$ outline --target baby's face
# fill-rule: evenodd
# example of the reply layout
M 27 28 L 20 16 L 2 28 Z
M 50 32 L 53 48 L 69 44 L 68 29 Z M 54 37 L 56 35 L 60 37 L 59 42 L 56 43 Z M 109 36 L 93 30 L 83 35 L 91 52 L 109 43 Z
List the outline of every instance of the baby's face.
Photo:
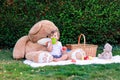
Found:
M 55 38 L 58 39 L 58 35 L 56 31 L 51 37 L 51 38 Z

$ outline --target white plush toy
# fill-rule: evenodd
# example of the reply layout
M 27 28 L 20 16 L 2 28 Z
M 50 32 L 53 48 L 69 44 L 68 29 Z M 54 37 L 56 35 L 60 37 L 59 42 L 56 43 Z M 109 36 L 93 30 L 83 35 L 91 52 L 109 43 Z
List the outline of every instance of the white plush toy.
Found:
M 74 49 L 69 52 L 68 53 L 68 57 L 69 59 L 80 60 L 84 60 L 84 58 L 86 55 L 85 51 L 82 49 Z
M 111 59 L 112 57 L 112 46 L 108 43 L 106 43 L 104 47 L 103 52 L 100 54 L 98 54 L 98 58 L 103 59 Z

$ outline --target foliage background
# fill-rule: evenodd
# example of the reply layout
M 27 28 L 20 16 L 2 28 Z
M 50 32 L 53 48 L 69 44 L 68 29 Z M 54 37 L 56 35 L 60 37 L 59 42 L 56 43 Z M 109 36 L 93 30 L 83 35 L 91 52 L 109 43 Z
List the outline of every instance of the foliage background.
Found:
M 12 0 L 15 2 L 7 2 L 7 0 L 0 0 L 0 48 L 9 48 L 14 47 L 15 44 L 17 40 L 23 36 L 28 34 L 28 32 L 33 25 L 37 22 L 44 19 L 47 19 L 55 23 L 55 25 L 59 28 L 61 35 L 60 41 L 61 40 L 63 44 L 64 45 L 70 43 L 77 43 L 77 39 L 80 33 L 82 33 L 86 35 L 86 37 L 87 43 L 96 44 L 106 44 L 104 43 L 108 42 L 111 44 L 120 44 L 120 0 Z

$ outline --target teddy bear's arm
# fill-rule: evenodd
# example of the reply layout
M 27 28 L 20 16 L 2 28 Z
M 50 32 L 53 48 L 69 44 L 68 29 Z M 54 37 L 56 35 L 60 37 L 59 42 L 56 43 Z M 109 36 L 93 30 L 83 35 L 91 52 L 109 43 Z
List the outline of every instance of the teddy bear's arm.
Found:
M 37 43 L 42 45 L 46 45 L 47 43 L 48 42 L 52 40 L 49 38 L 43 38 L 39 40 L 38 39 Z

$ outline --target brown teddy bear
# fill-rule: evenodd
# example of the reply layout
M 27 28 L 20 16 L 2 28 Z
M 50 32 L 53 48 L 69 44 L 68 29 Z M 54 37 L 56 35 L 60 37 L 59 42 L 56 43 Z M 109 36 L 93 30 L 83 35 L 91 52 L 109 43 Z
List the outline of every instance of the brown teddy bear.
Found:
M 34 25 L 33 26 L 30 30 L 28 34 L 28 35 L 21 37 L 16 43 L 14 47 L 13 54 L 13 58 L 18 60 L 19 59 L 25 58 L 29 60 L 31 60 L 35 62 L 48 62 L 52 61 L 53 57 L 48 53 L 46 46 L 41 45 L 37 43 L 37 41 L 43 38 L 47 38 L 48 36 L 49 35 L 50 35 L 52 31 L 58 30 L 58 29 L 54 23 L 48 20 L 42 20 L 38 22 Z

